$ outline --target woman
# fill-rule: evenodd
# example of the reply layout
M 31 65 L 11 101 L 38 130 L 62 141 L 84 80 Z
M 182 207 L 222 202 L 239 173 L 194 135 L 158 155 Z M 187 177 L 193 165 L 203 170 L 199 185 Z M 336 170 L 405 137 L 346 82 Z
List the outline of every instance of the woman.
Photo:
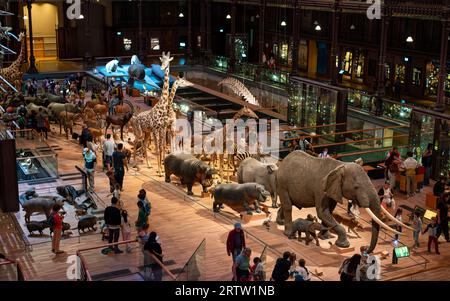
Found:
M 357 271 L 358 271 L 361 260 L 361 255 L 359 254 L 355 254 L 350 258 L 345 260 L 342 264 L 339 270 L 340 278 L 341 281 L 354 281 L 356 277 Z
M 245 248 L 241 253 L 241 254 L 237 256 L 235 261 L 233 265 L 233 275 L 235 280 L 240 281 L 248 281 L 250 278 L 250 263 L 251 249 L 249 248 Z
M 124 241 L 129 241 L 131 238 L 131 226 L 128 219 L 128 214 L 126 210 L 123 210 L 121 213 L 121 224 L 122 236 Z M 131 252 L 131 248 L 128 242 L 126 245 L 126 252 L 129 253 Z
M 53 228 L 52 247 L 52 252 L 56 254 L 60 254 L 65 252 L 61 250 L 60 249 L 60 243 L 62 230 L 62 226 L 63 218 L 59 213 L 62 207 L 60 204 L 57 203 L 53 205 L 51 214 L 49 218 L 51 227 Z
M 306 265 L 306 263 L 304 259 L 300 259 L 298 262 L 299 266 L 296 268 L 295 269 L 293 273 L 295 281 L 310 281 L 310 274 L 308 270 L 305 265 Z
M 381 200 L 381 204 L 387 211 L 388 209 L 389 208 L 393 208 L 391 209 L 395 210 L 395 201 L 393 197 L 393 194 L 391 190 L 390 184 L 387 180 L 384 184 L 384 186 L 379 190 L 378 195 L 380 196 Z
M 157 241 L 157 236 L 156 232 L 151 232 L 147 241 L 144 247 L 144 273 L 146 281 L 162 281 L 162 268 L 160 264 L 163 260 L 163 257 L 161 245 Z

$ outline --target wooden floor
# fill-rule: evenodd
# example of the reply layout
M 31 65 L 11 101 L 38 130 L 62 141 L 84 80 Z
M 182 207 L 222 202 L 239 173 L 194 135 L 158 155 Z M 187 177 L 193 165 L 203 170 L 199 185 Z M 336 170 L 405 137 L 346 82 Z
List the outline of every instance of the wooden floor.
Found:
M 147 189 L 153 210 L 150 219 L 151 229 L 160 235 L 166 266 L 175 274 L 181 270 L 203 239 L 206 239 L 205 261 L 196 262 L 205 270 L 204 280 L 231 280 L 231 260 L 226 253 L 225 243 L 227 234 L 233 227 L 233 223 L 239 219 L 238 213 L 227 207 L 219 214 L 212 213 L 212 198 L 200 198 L 200 187 L 194 187 L 195 198 L 187 197 L 185 190 L 174 176 L 172 184 L 165 183 L 163 178 L 157 177 L 155 167 L 150 169 L 141 165 L 140 170 L 132 169 L 125 174 L 124 190 L 122 197 L 133 222 L 137 216 L 137 193 L 142 187 Z M 263 225 L 261 219 L 243 225 L 247 235 L 248 244 L 253 250 L 252 256 L 259 256 L 267 246 L 267 257 L 266 272 L 270 276 L 276 258 L 287 250 L 295 252 L 298 258 L 305 258 L 310 271 L 324 273 L 320 278 L 314 276 L 313 280 L 338 280 L 337 270 L 344 259 L 358 252 L 360 246 L 368 243 L 370 236 L 370 225 L 365 223 L 365 229 L 360 232 L 362 239 L 349 234 L 351 245 L 355 247 L 355 251 L 338 255 L 329 245 L 334 239 L 320 241 L 319 247 L 288 239 L 282 233 L 283 227 L 277 226 L 273 221 L 269 230 Z M 103 245 L 100 234 L 85 235 L 62 240 L 62 248 L 66 253 L 59 256 L 50 252 L 50 243 L 36 244 L 27 248 L 24 244 L 21 234 L 10 215 L 0 215 L 0 251 L 11 258 L 20 260 L 24 266 L 26 276 L 32 280 L 67 280 L 66 273 L 68 266 L 67 257 L 80 249 Z M 398 278 L 414 273 L 413 280 L 450 280 L 450 269 L 445 267 L 450 261 L 450 245 L 442 241 L 440 245 L 441 255 L 430 254 L 426 253 L 425 236 L 421 236 L 422 246 L 409 258 L 401 259 L 397 266 L 390 265 L 390 257 L 382 261 L 382 279 Z M 118 279 L 140 279 L 136 274 L 142 264 L 142 253 L 136 249 L 130 254 L 110 255 L 102 255 L 99 248 L 95 250 L 83 252 L 89 270 L 94 277 L 104 274 L 116 274 Z M 70 174 L 75 172 L 75 165 L 82 165 L 81 147 L 73 140 L 68 141 L 58 133 L 52 133 L 48 141 L 50 145 L 58 145 L 59 169 L 60 174 Z M 107 201 L 109 186 L 106 177 L 99 166 L 96 173 L 96 193 Z M 398 205 L 407 204 L 412 207 L 417 204 L 425 207 L 425 195 L 422 193 L 407 201 L 399 194 L 396 199 Z M 376 252 L 386 251 L 392 252 L 390 235 L 381 234 Z M 50 190 L 64 182 L 63 177 L 55 183 L 39 184 L 37 189 Z M 315 214 L 314 209 L 304 209 L 300 211 L 294 209 L 294 217 L 305 216 L 309 213 Z M 406 229 L 406 236 L 401 238 L 402 243 L 412 246 L 412 233 Z M 20 191 L 28 190 L 29 185 L 20 185 Z M 273 209 L 272 222 L 277 212 Z M 426 271 L 441 266 L 440 270 Z M 337 208 L 339 212 L 344 212 L 344 208 Z M 363 213 L 363 219 L 370 219 Z M 410 275 L 403 280 L 411 280 Z M 152 167 L 155 162 L 152 156 Z M 129 274 L 124 276 L 128 268 Z M 381 185 L 378 180 L 375 185 Z

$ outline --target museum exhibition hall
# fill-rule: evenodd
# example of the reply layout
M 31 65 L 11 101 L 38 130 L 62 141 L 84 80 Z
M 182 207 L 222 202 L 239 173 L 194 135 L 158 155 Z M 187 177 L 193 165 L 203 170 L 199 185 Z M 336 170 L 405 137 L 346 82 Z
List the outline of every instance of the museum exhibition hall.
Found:
M 0 281 L 288 281 L 450 281 L 449 205 L 450 189 L 450 0 L 49 0 L 0 0 Z

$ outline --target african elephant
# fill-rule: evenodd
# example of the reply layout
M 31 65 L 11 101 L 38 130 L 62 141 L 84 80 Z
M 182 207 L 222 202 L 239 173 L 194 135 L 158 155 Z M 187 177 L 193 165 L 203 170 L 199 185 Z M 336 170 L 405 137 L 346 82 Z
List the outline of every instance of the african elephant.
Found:
M 292 232 L 293 225 L 292 220 L 292 205 L 301 208 L 315 207 L 318 215 L 324 225 L 332 229 L 339 235 L 335 244 L 340 247 L 346 247 L 350 245 L 344 228 L 335 221 L 332 214 L 338 202 L 343 203 L 342 197 L 350 199 L 357 203 L 361 208 L 365 208 L 372 219 L 372 235 L 369 248 L 369 252 L 373 251 L 377 243 L 380 226 L 397 234 L 401 234 L 381 221 L 381 212 L 388 211 L 381 207 L 377 193 L 367 174 L 361 166 L 355 163 L 346 163 L 330 158 L 320 158 L 314 157 L 302 151 L 293 151 L 280 164 L 277 177 L 277 186 L 281 204 L 277 217 L 277 223 L 285 225 L 284 234 L 289 236 Z M 395 223 L 411 229 L 398 221 L 391 215 L 385 214 Z M 325 239 L 328 233 L 324 235 Z
M 319 246 L 319 242 L 317 237 L 316 232 L 326 230 L 328 229 L 321 224 L 314 220 L 311 220 L 299 218 L 293 222 L 292 231 L 289 237 L 291 238 L 295 238 L 296 233 L 298 233 L 298 239 L 300 242 L 302 233 L 305 233 L 306 237 L 306 245 L 308 245 L 311 240 L 311 236 L 313 237 L 315 241 L 317 246 Z
M 271 164 L 263 163 L 253 158 L 250 157 L 242 161 L 237 171 L 237 175 L 238 183 L 242 183 L 255 182 L 264 186 L 266 190 L 271 193 L 272 203 L 272 208 L 277 208 L 277 193 L 276 182 L 278 167 L 276 164 Z

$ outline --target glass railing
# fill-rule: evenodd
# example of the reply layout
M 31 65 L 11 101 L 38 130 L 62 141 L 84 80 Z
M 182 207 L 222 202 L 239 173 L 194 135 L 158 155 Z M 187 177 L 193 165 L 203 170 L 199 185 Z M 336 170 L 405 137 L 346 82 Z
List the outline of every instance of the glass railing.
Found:
M 176 279 L 178 281 L 202 281 L 206 280 L 205 259 L 206 261 L 206 239 L 203 240 L 194 252 L 187 262 L 178 275 Z
M 376 149 L 370 150 L 353 152 L 349 153 L 340 154 L 335 158 L 344 162 L 354 162 L 358 159 L 361 158 L 365 164 L 376 163 L 383 162 L 386 158 L 389 152 L 392 148 L 389 147 L 387 148 Z M 397 146 L 402 158 L 406 157 L 406 153 L 411 149 L 407 146 Z
M 25 281 L 26 279 L 23 270 L 22 266 L 19 261 L 7 260 L 2 261 L 4 262 L 0 261 L 0 281 Z

